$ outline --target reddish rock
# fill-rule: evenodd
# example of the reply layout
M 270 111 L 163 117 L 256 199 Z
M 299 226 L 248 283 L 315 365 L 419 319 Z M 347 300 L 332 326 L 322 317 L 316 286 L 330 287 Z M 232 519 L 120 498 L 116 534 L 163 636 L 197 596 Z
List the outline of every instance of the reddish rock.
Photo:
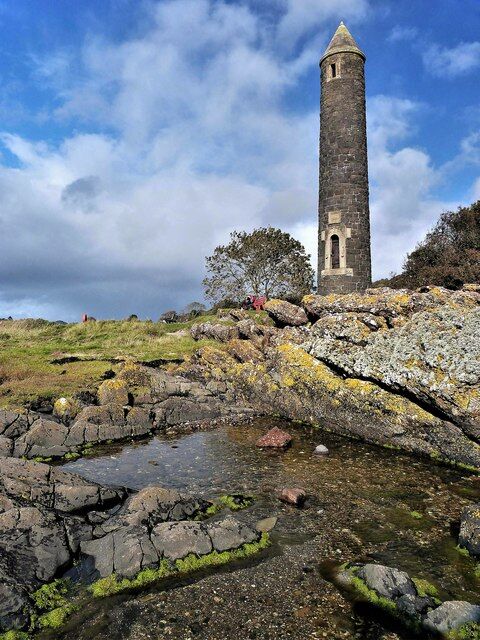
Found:
M 278 496 L 281 501 L 298 507 L 301 507 L 304 503 L 306 499 L 307 495 L 304 489 L 298 488 L 285 488 L 280 491 Z
M 268 431 L 265 435 L 258 439 L 256 444 L 258 447 L 285 448 L 289 446 L 292 440 L 292 438 L 290 434 L 282 430 L 277 427 L 275 427 Z

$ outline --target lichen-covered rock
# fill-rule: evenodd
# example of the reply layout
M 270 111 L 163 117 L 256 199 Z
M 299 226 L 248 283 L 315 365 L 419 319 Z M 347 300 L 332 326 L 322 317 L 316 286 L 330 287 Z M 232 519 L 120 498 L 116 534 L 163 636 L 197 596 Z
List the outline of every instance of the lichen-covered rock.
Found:
M 226 342 L 239 336 L 237 327 L 219 323 L 214 324 L 209 322 L 193 325 L 190 332 L 192 337 L 194 340 L 209 339 L 216 340 L 222 342 Z
M 462 513 L 458 543 L 460 547 L 465 548 L 472 556 L 480 556 L 480 503 L 465 508 Z
M 53 409 L 53 415 L 63 421 L 68 423 L 74 419 L 77 415 L 81 409 L 81 405 L 76 399 L 72 398 L 61 397 L 55 401 Z
M 265 303 L 264 308 L 267 313 L 274 321 L 276 325 L 280 327 L 291 326 L 300 326 L 308 323 L 308 318 L 303 308 L 283 300 L 272 299 Z
M 205 380 L 226 382 L 235 401 L 266 414 L 274 413 L 282 417 L 317 425 L 324 425 L 338 434 L 441 459 L 480 468 L 480 448 L 456 425 L 428 411 L 427 407 L 375 383 L 353 377 L 345 377 L 305 351 L 301 346 L 288 342 L 265 349 L 265 361 L 257 363 L 241 363 L 223 350 L 206 347 L 200 350 L 190 364 L 196 378 L 203 376 Z
M 366 331 L 363 340 L 355 329 L 348 339 L 325 331 L 324 324 L 320 329 L 313 327 L 311 336 L 304 344 L 304 348 L 316 358 L 342 371 L 348 376 L 375 381 L 395 393 L 402 393 L 432 407 L 433 412 L 441 412 L 457 425 L 468 435 L 478 440 L 480 436 L 480 308 L 476 306 L 460 310 L 446 306 L 438 310 L 414 314 L 404 325 L 395 329 L 372 332 Z M 342 328 L 344 334 L 348 329 Z
M 105 380 L 100 386 L 98 390 L 98 398 L 101 405 L 114 405 L 125 406 L 129 404 L 128 385 L 123 379 L 114 378 L 109 380 Z

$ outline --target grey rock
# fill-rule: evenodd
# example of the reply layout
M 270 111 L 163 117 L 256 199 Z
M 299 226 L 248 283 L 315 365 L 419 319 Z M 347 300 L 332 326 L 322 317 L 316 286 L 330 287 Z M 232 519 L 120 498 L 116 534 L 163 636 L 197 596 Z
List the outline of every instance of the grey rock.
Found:
M 474 556 L 480 556 L 480 503 L 478 503 L 465 508 L 462 513 L 458 543 L 460 547 L 467 549 L 470 554 Z
M 230 340 L 239 336 L 238 328 L 235 326 L 230 326 L 226 324 L 205 322 L 193 325 L 190 332 L 194 340 L 207 339 L 216 340 L 222 342 L 227 342 Z
M 203 524 L 194 522 L 176 522 L 172 523 L 161 523 L 155 526 L 150 537 L 159 555 L 171 560 L 175 560 L 183 558 L 190 554 L 195 554 L 199 556 L 207 554 L 212 551 L 212 542 Z
M 14 446 L 14 442 L 12 439 L 2 435 L 0 435 L 0 457 L 7 457 L 11 455 L 13 451 Z
M 329 452 L 328 448 L 324 445 L 317 445 L 314 451 L 314 454 L 317 455 L 327 455 L 330 453 Z
M 247 543 L 250 543 L 259 540 L 259 532 L 231 516 L 228 516 L 220 521 L 207 525 L 207 530 L 212 542 L 214 549 L 219 552 L 236 549 Z
M 378 593 L 379 595 L 389 599 L 397 599 L 404 595 L 416 596 L 417 592 L 413 582 L 407 573 L 394 568 L 375 564 L 366 564 L 358 571 L 357 575 L 365 582 L 368 587 Z
M 440 633 L 444 633 L 460 627 L 463 625 L 471 622 L 480 623 L 480 606 L 471 604 L 463 601 L 446 601 L 438 607 L 427 613 L 423 620 L 424 626 L 429 630 Z
M 265 303 L 264 308 L 267 313 L 274 321 L 276 325 L 280 327 L 291 326 L 300 326 L 308 323 L 308 319 L 304 309 L 298 306 L 282 300 L 270 300 Z

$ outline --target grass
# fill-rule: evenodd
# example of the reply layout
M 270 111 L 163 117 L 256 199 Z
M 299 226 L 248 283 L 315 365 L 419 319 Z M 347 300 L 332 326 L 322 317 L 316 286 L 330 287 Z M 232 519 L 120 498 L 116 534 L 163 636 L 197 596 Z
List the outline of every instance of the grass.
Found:
M 168 324 L 145 321 L 102 321 L 64 325 L 41 320 L 0 321 L 0 408 L 20 408 L 39 397 L 54 399 L 87 389 L 96 389 L 106 371 L 115 367 L 115 361 L 130 358 L 140 361 L 181 359 L 190 355 L 197 349 L 211 341 L 195 342 L 189 335 L 175 334 L 182 329 L 188 331 L 194 322 L 219 321 L 215 316 L 204 316 L 188 322 Z M 64 358 L 70 356 L 79 357 L 80 361 L 61 364 L 52 364 L 52 360 Z

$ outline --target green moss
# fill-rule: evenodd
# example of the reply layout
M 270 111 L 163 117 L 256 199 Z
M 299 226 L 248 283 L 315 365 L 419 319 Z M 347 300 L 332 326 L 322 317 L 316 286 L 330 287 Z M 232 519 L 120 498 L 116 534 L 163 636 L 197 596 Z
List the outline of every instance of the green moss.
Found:
M 215 551 L 200 557 L 192 554 L 181 560 L 177 560 L 174 565 L 164 559 L 157 568 L 144 569 L 134 579 L 120 578 L 114 574 L 98 580 L 89 587 L 89 591 L 96 598 L 100 598 L 113 595 L 131 589 L 137 589 L 145 587 L 163 578 L 169 577 L 178 573 L 189 573 L 207 567 L 223 565 L 233 560 L 247 558 L 268 547 L 270 543 L 268 534 L 264 533 L 258 542 L 246 544 L 236 550 L 220 553 Z
M 67 580 L 57 579 L 50 583 L 44 585 L 31 595 L 37 609 L 41 611 L 50 611 L 66 604 L 67 602 L 65 597 L 68 593 L 70 586 L 70 582 Z
M 76 610 L 76 606 L 70 603 L 67 603 L 44 614 L 38 618 L 37 623 L 40 629 L 56 629 L 64 625 L 69 616 Z
M 466 557 L 470 557 L 470 555 L 467 549 L 464 548 L 457 545 L 456 548 L 457 552 Z
M 424 579 L 416 578 L 412 578 L 413 581 L 417 590 L 418 596 L 425 597 L 429 596 L 433 598 L 438 598 L 438 591 L 435 585 Z
M 64 460 L 68 461 L 75 460 L 81 457 L 79 453 L 73 452 L 68 452 L 63 456 Z
M 480 624 L 472 622 L 464 625 L 459 628 L 455 630 L 450 631 L 445 637 L 449 640 L 480 640 Z
M 244 509 L 252 505 L 254 501 L 253 497 L 248 496 L 236 495 L 224 495 L 219 498 L 219 503 L 232 511 L 236 511 Z
M 162 560 L 157 568 L 148 568 L 141 571 L 132 579 L 125 578 L 121 579 L 114 573 L 105 578 L 100 579 L 91 585 L 89 589 L 92 594 L 95 598 L 110 596 L 120 592 L 132 589 L 145 587 L 161 579 L 170 576 L 176 571 L 168 561 Z
M 373 590 L 368 587 L 364 581 L 357 576 L 353 575 L 351 580 L 351 584 L 356 594 L 362 599 L 394 615 L 398 614 L 394 602 L 384 597 L 380 596 Z
M 32 459 L 36 462 L 47 463 L 52 461 L 52 457 L 48 457 L 36 456 L 36 457 Z
M 14 630 L 10 630 L 5 633 L 1 634 L 0 635 L 0 640 L 29 640 L 31 636 L 28 633 L 20 631 Z
M 419 520 L 423 518 L 423 514 L 417 511 L 411 511 L 410 514 L 412 517 Z
M 188 573 L 214 566 L 220 566 L 228 563 L 234 560 L 247 558 L 258 553 L 269 546 L 270 540 L 267 533 L 263 533 L 258 542 L 250 543 L 244 545 L 238 549 L 231 551 L 219 552 L 215 551 L 200 557 L 193 554 L 188 555 L 186 558 L 176 561 L 176 567 L 180 573 Z

